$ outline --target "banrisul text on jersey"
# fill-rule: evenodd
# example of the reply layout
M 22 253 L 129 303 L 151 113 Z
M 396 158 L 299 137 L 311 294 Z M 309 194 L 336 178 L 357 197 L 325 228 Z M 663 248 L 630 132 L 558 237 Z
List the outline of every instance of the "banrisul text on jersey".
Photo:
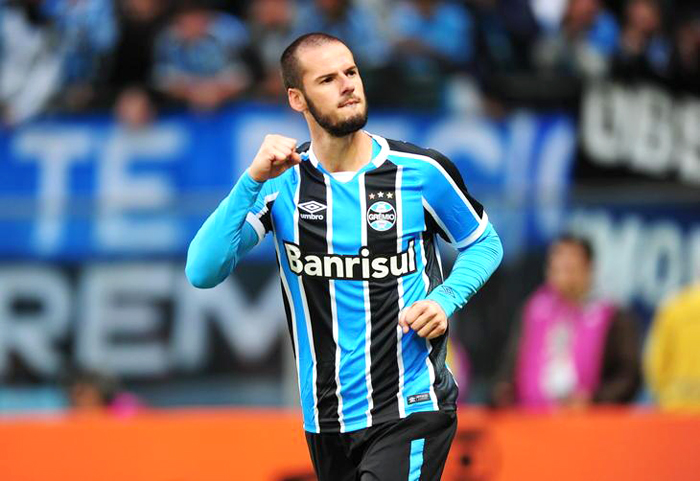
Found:
M 362 247 L 358 255 L 316 254 L 309 254 L 303 255 L 300 246 L 288 242 L 284 243 L 289 269 L 296 274 L 331 279 L 349 279 L 360 280 L 383 279 L 389 276 L 398 277 L 412 273 L 416 271 L 416 258 L 413 241 L 410 241 L 407 250 L 391 255 L 371 255 L 368 247 Z

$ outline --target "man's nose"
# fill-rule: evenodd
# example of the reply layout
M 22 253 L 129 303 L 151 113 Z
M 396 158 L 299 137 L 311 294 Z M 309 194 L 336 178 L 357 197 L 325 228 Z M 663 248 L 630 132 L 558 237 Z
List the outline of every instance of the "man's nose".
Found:
M 342 94 L 346 94 L 351 93 L 355 90 L 355 86 L 354 83 L 350 77 L 346 75 L 345 75 L 341 78 L 343 79 L 342 88 Z

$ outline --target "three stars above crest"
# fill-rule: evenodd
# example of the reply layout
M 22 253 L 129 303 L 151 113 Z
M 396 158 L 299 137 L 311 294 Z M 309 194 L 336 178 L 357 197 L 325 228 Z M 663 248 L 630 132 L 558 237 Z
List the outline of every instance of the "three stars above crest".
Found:
M 395 196 L 393 192 L 384 192 L 380 191 L 375 196 L 374 192 L 369 194 L 369 199 L 375 199 L 375 197 L 382 198 L 386 197 L 387 199 L 391 199 Z

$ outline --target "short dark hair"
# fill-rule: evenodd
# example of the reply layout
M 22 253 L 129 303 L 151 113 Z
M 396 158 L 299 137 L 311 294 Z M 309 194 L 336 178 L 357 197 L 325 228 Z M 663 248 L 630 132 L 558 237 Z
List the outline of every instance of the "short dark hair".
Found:
M 587 260 L 589 264 L 593 262 L 594 258 L 594 251 L 592 245 L 590 241 L 580 236 L 573 233 L 564 233 L 558 237 L 553 244 L 573 244 L 578 246 L 582 249 Z
M 282 73 L 282 77 L 285 88 L 295 88 L 303 90 L 303 85 L 302 81 L 303 73 L 299 62 L 297 53 L 300 48 L 311 46 L 320 46 L 328 43 L 337 42 L 346 45 L 340 39 L 331 35 L 320 32 L 311 32 L 303 35 L 294 40 L 283 52 L 280 60 Z

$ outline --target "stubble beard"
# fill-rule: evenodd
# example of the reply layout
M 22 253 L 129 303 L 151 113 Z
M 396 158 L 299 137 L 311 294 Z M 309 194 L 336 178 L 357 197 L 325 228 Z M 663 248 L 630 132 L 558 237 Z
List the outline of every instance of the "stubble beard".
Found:
M 323 115 L 310 99 L 305 96 L 306 102 L 310 113 L 316 122 L 326 131 L 332 136 L 338 138 L 344 137 L 361 129 L 366 125 L 368 118 L 368 110 L 365 103 L 365 111 L 342 121 L 334 122 L 332 118 L 327 115 Z

